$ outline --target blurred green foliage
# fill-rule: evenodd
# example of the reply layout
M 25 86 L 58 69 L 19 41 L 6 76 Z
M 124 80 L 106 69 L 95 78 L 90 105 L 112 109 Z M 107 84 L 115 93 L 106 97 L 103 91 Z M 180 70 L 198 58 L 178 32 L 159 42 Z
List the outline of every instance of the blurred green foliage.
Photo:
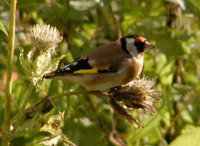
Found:
M 59 55 L 66 54 L 66 58 L 60 62 L 60 67 L 86 53 L 98 46 L 117 39 L 121 36 L 132 34 L 142 35 L 155 45 L 156 49 L 148 51 L 145 55 L 143 74 L 151 78 L 156 78 L 156 88 L 163 93 L 162 97 L 163 103 L 157 105 L 157 113 L 152 116 L 147 116 L 136 110 L 138 118 L 144 123 L 144 129 L 136 129 L 127 121 L 113 111 L 105 98 L 96 96 L 89 96 L 77 95 L 69 96 L 53 101 L 54 107 L 52 113 L 57 114 L 64 111 L 64 123 L 61 131 L 74 143 L 81 146 L 92 146 L 111 145 L 115 144 L 114 139 L 121 138 L 128 145 L 165 145 L 169 144 L 173 146 L 196 145 L 200 145 L 199 139 L 200 139 L 199 129 L 200 121 L 200 107 L 198 104 L 200 101 L 200 22 L 199 18 L 200 12 L 200 0 L 128 0 L 124 1 L 120 0 L 50 0 L 19 0 L 17 4 L 16 37 L 13 77 L 13 94 L 11 108 L 11 115 L 14 116 L 18 113 L 29 84 L 20 74 L 22 69 L 19 62 L 19 47 L 25 48 L 29 43 L 29 28 L 35 24 L 49 24 L 56 27 L 62 34 L 65 37 L 56 50 Z M 7 33 L 9 24 L 9 1 L 5 0 L 0 0 L 0 105 L 0 123 L 3 123 L 3 117 L 5 98 L 5 85 L 6 65 L 8 41 Z M 48 79 L 40 92 L 33 92 L 32 96 L 28 102 L 28 106 L 32 105 L 43 97 L 62 93 L 71 89 L 78 90 L 82 88 L 76 85 L 59 81 L 49 81 Z M 49 134 L 36 131 L 13 139 L 10 145 L 32 145 L 41 140 Z M 106 126 L 107 132 L 102 126 L 102 122 Z

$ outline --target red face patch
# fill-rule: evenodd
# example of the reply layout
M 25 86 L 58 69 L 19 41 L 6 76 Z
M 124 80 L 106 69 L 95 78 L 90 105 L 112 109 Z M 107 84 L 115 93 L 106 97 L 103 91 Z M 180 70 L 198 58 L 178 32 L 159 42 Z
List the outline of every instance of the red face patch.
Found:
M 142 42 L 143 43 L 147 40 L 143 37 L 141 36 L 136 37 L 136 41 L 135 39 L 136 42 Z

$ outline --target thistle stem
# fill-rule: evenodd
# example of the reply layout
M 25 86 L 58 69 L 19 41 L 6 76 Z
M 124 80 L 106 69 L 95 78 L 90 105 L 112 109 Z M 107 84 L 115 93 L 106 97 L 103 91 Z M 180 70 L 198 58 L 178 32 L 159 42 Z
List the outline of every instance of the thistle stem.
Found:
M 10 3 L 10 15 L 9 38 L 9 43 L 7 59 L 7 72 L 6 89 L 6 100 L 5 104 L 4 119 L 5 132 L 3 138 L 3 145 L 9 145 L 11 140 L 8 135 L 7 133 L 10 131 L 10 106 L 11 102 L 12 88 L 12 65 L 14 53 L 14 49 L 15 33 L 15 21 L 16 5 L 17 1 L 15 0 L 11 0 Z
M 90 95 L 88 94 L 98 95 L 102 95 L 100 96 L 104 95 L 105 97 L 106 93 L 98 91 L 70 91 L 72 92 L 67 92 L 60 94 L 48 97 L 52 100 L 54 100 L 60 98 L 64 96 L 73 95 L 81 94 L 85 94 Z
M 22 105 L 21 110 L 22 114 L 24 112 L 26 105 L 31 95 L 34 85 L 31 83 L 28 90 Z

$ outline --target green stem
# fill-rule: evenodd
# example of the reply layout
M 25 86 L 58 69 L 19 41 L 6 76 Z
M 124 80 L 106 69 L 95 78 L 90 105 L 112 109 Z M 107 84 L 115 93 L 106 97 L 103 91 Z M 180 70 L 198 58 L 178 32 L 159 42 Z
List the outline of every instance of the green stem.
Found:
M 11 102 L 12 88 L 12 65 L 14 53 L 14 49 L 15 33 L 15 23 L 16 5 L 17 1 L 15 0 L 11 0 L 10 3 L 10 15 L 9 38 L 9 43 L 7 59 L 7 72 L 6 89 L 6 100 L 5 104 L 4 119 L 5 132 L 3 137 L 3 145 L 9 145 L 10 141 L 10 139 L 7 133 L 9 132 L 10 124 L 10 106 Z
M 28 90 L 24 100 L 21 108 L 21 112 L 24 113 L 25 108 L 30 97 L 33 89 L 34 85 L 31 83 Z
M 105 97 L 106 93 L 98 91 L 70 91 L 72 92 L 67 92 L 60 94 L 48 97 L 52 100 L 54 100 L 60 98 L 64 96 L 72 95 L 83 94 L 89 94 L 87 95 L 91 94 L 104 96 L 102 95 L 104 95 Z
M 12 133 L 16 133 L 15 132 L 20 124 L 21 124 L 20 121 L 21 123 L 21 119 L 22 119 L 25 112 L 25 108 L 28 102 L 31 95 L 32 91 L 34 87 L 35 86 L 31 83 L 25 97 L 22 105 L 21 110 L 18 117 L 17 116 L 16 123 L 14 125 L 14 130 L 13 128 Z M 11 120 L 12 125 L 13 123 L 11 118 Z

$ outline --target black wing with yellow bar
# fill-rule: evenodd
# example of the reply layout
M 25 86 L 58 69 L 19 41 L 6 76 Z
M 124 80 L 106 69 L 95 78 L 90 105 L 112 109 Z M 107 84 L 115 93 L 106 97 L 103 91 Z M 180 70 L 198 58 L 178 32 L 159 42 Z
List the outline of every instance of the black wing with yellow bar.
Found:
M 88 61 L 88 57 L 82 57 L 84 58 L 79 58 L 74 61 L 71 63 L 65 66 L 60 69 L 56 70 L 55 73 L 107 73 L 116 72 L 116 70 L 112 70 L 108 67 L 104 69 L 99 70 L 98 68 L 92 67 L 89 65 Z

